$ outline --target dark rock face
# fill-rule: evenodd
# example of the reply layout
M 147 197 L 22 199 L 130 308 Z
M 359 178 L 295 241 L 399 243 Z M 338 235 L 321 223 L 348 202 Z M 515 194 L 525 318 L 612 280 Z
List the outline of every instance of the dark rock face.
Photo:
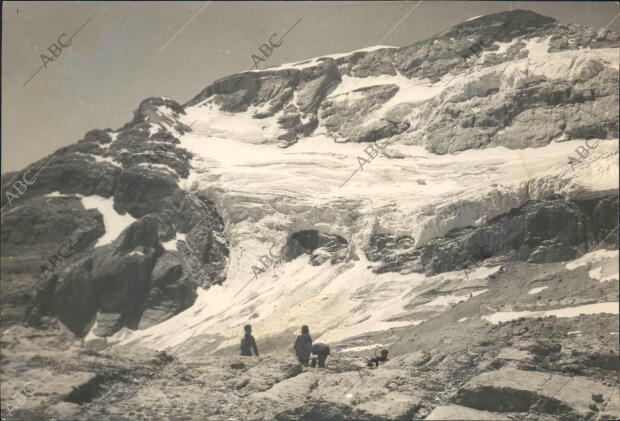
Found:
M 149 275 L 156 260 L 162 253 L 162 249 L 158 242 L 156 217 L 152 216 L 141 219 L 132 225 L 111 245 L 98 248 L 92 253 L 65 270 L 62 276 L 52 283 L 51 296 L 46 292 L 38 297 L 41 301 L 40 308 L 44 314 L 56 315 L 68 327 L 79 336 L 86 334 L 91 323 L 99 311 L 101 318 L 101 324 L 98 317 L 97 334 L 108 335 L 125 326 L 135 328 L 142 312 L 142 307 L 150 285 Z M 132 250 L 138 250 L 140 254 L 131 254 Z
M 181 114 L 185 114 L 184 108 L 175 101 L 171 99 L 156 97 L 152 97 L 144 100 L 140 103 L 138 109 L 134 112 L 134 116 L 133 120 L 125 125 L 122 129 L 139 126 L 143 123 L 150 122 L 158 123 L 159 122 L 165 122 L 169 124 L 176 123 L 178 127 L 174 129 L 185 129 L 183 125 L 174 120 L 170 116 L 159 112 L 159 107 L 166 107 L 172 112 L 172 116 L 177 116 Z
M 286 111 L 279 121 L 280 127 L 287 132 L 278 138 L 284 141 L 286 146 L 296 142 L 299 137 L 310 135 L 318 124 L 317 111 L 330 90 L 334 88 L 340 80 L 340 74 L 336 66 L 332 62 L 308 69 L 288 69 L 280 71 L 267 70 L 259 73 L 254 72 L 241 75 L 235 75 L 218 80 L 206 88 L 184 106 L 194 106 L 204 101 L 208 101 L 218 106 L 222 111 L 233 112 L 244 112 L 251 106 L 267 106 L 267 111 L 257 113 L 253 116 L 259 119 L 273 116 L 280 111 Z M 296 101 L 292 101 L 296 93 Z
M 570 85 L 540 78 L 519 89 L 515 96 L 500 99 L 497 89 L 499 85 L 495 82 L 489 80 L 488 90 L 458 101 L 448 103 L 435 120 L 425 128 L 429 138 L 426 142 L 426 146 L 429 151 L 440 154 L 457 152 L 469 149 L 477 149 L 489 146 L 505 146 L 511 148 L 540 147 L 552 141 L 569 140 L 583 138 L 616 138 L 618 134 L 617 102 L 616 93 L 607 93 L 608 87 L 616 86 L 617 73 L 606 69 L 582 83 Z M 596 109 L 606 109 L 609 113 L 595 113 Z M 479 111 L 473 112 L 472 107 L 476 107 Z
M 150 98 L 141 103 L 132 121 L 119 130 L 90 130 L 79 143 L 58 150 L 49 164 L 39 175 L 37 181 L 5 212 L 2 228 L 2 265 L 3 285 L 9 292 L 6 296 L 16 307 L 8 316 L 11 322 L 21 318 L 26 307 L 28 322 L 39 326 L 41 317 L 56 316 L 77 335 L 83 336 L 95 325 L 94 334 L 107 336 L 124 327 L 141 328 L 163 321 L 194 304 L 196 287 L 224 282 L 229 248 L 221 238 L 223 223 L 210 200 L 191 195 L 179 188 L 178 181 L 189 174 L 191 154 L 177 146 L 179 140 L 174 136 L 189 129 L 172 118 L 184 113 L 183 107 L 170 99 Z M 106 231 L 103 215 L 96 209 L 85 209 L 80 196 L 92 196 L 113 200 L 114 212 L 137 219 L 109 244 L 96 245 Z M 162 245 L 178 235 L 185 234 L 185 238 L 166 250 Z M 28 167 L 39 168 L 49 157 Z M 3 177 L 5 190 L 12 178 Z M 36 290 L 36 299 L 28 298 Z M 165 149 L 157 150 L 163 144 L 167 145 Z
M 353 91 L 353 95 L 358 94 L 362 98 L 352 101 L 347 98 L 347 94 L 339 95 L 324 101 L 320 110 L 320 116 L 329 134 L 339 141 L 345 142 L 348 140 L 360 142 L 371 142 L 400 133 L 409 127 L 409 123 L 396 123 L 381 119 L 371 124 L 364 125 L 365 120 L 396 94 L 399 89 L 396 85 L 381 85 L 368 88 L 364 88 Z
M 369 260 L 373 262 L 382 261 L 381 267 L 375 269 L 375 273 L 381 273 L 399 271 L 405 270 L 405 266 L 404 262 L 411 261 L 415 261 L 419 255 L 419 251 L 414 248 L 415 241 L 410 237 L 402 237 L 398 238 L 383 234 L 376 234 L 371 237 L 369 243 L 369 247 L 366 254 Z
M 287 242 L 282 253 L 284 261 L 290 261 L 303 254 L 310 254 L 310 264 L 317 266 L 322 264 L 328 260 L 331 264 L 339 263 L 345 260 L 349 252 L 349 246 L 347 241 L 343 238 L 337 235 L 327 234 L 314 230 L 307 230 L 294 233 Z
M 491 387 L 480 387 L 471 390 L 465 389 L 461 389 L 455 398 L 455 402 L 477 409 L 500 412 L 525 412 L 534 407 L 541 412 L 553 414 L 566 414 L 572 412 L 570 407 L 555 399 L 539 395 L 533 391 Z
M 106 144 L 111 143 L 112 139 L 108 133 L 109 129 L 107 130 L 94 129 L 89 131 L 85 134 L 83 139 L 78 142 L 82 143 L 86 142 L 89 143 Z
M 572 202 L 559 198 L 542 201 L 530 201 L 520 208 L 499 216 L 479 227 L 470 227 L 454 230 L 443 237 L 434 239 L 421 247 L 414 248 L 413 240 L 405 237 L 397 239 L 383 235 L 376 235 L 371 238 L 367 254 L 370 261 L 382 263 L 373 270 L 377 273 L 397 271 L 402 272 L 424 272 L 432 274 L 465 268 L 471 264 L 496 256 L 504 256 L 510 259 L 535 263 L 543 263 L 563 261 L 576 258 L 598 246 L 615 248 L 614 240 L 606 237 L 615 229 L 614 223 L 618 217 L 618 196 L 609 196 L 580 202 Z

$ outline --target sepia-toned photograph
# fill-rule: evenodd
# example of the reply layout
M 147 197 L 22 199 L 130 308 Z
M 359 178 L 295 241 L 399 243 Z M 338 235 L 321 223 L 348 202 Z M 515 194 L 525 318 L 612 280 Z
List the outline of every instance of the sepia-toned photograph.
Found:
M 417 420 L 610 421 L 620 419 L 619 290 L 619 107 L 620 3 L 615 1 L 408 1 L 6 1 L 2 2 L 1 84 L 2 170 L 0 289 L 0 409 L 2 421 L 409 421 Z

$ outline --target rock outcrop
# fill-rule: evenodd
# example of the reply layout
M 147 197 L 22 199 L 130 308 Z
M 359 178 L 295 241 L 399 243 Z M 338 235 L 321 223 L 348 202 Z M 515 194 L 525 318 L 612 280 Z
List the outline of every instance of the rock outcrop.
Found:
M 560 197 L 542 201 L 532 201 L 490 220 L 482 226 L 456 229 L 417 248 L 410 237 L 397 238 L 383 234 L 377 234 L 371 237 L 367 255 L 370 261 L 381 263 L 372 270 L 378 273 L 399 271 L 404 273 L 421 272 L 432 274 L 461 269 L 498 255 L 512 259 L 534 263 L 545 263 L 572 260 L 587 252 L 602 246 L 614 247 L 615 239 L 609 235 L 616 229 L 614 223 L 618 218 L 618 196 L 613 195 L 576 202 L 566 200 Z
M 94 324 L 93 334 L 104 336 L 110 335 L 124 327 L 135 328 L 153 325 L 178 313 L 194 303 L 197 285 L 219 284 L 224 281 L 228 251 L 226 243 L 222 238 L 223 224 L 214 206 L 208 199 L 197 197 L 180 189 L 178 182 L 189 175 L 190 154 L 178 146 L 178 136 L 190 129 L 175 119 L 185 111 L 175 101 L 151 97 L 141 103 L 132 121 L 119 130 L 91 130 L 78 143 L 58 150 L 34 183 L 16 203 L 6 210 L 2 227 L 3 255 L 3 274 L 7 275 L 8 298 L 20 306 L 29 307 L 28 322 L 38 325 L 41 316 L 58 316 L 76 335 L 85 336 Z M 119 217 L 126 220 L 126 228 L 115 237 L 110 233 Z M 33 293 L 38 295 L 33 302 L 27 297 Z M 39 162 L 28 168 L 41 167 Z

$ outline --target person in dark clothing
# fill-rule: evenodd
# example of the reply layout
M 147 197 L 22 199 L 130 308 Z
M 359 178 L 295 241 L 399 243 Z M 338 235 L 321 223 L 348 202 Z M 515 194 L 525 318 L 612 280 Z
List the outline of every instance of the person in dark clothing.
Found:
M 317 357 L 318 357 L 318 367 L 323 368 L 325 367 L 325 362 L 328 355 L 330 355 L 330 349 L 328 345 L 321 343 L 317 343 L 312 345 L 311 349 L 311 353 L 317 356 L 312 358 L 310 366 L 315 368 L 317 361 Z
M 388 361 L 388 350 L 384 349 L 381 351 L 381 355 L 371 359 L 367 362 L 368 367 L 373 368 L 373 364 L 375 368 L 380 364 L 385 362 Z
M 245 332 L 245 336 L 242 338 L 240 346 L 241 356 L 252 356 L 252 349 L 255 355 L 259 357 L 259 354 L 255 340 L 251 333 L 252 331 L 251 325 L 246 325 L 244 328 Z
M 304 325 L 301 329 L 301 334 L 297 337 L 294 345 L 294 349 L 297 357 L 302 366 L 308 366 L 308 362 L 310 357 L 312 345 L 312 339 L 309 333 L 308 326 Z

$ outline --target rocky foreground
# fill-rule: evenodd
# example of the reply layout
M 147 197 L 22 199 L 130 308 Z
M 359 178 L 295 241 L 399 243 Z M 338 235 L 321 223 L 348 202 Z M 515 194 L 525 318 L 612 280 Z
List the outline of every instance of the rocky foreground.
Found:
M 6 403 L 3 413 L 4 418 L 82 420 L 271 420 L 370 420 L 449 419 L 614 420 L 620 412 L 620 402 L 618 398 L 616 336 L 587 334 L 599 330 L 617 331 L 617 317 L 606 315 L 571 319 L 519 320 L 480 329 L 465 343 L 444 343 L 443 347 L 399 355 L 376 369 L 363 368 L 363 357 L 335 352 L 326 369 L 302 369 L 288 353 L 275 353 L 257 358 L 239 357 L 209 357 L 163 361 L 154 354 L 134 349 L 109 352 L 85 349 L 75 343 L 61 350 L 50 334 L 22 329 L 10 333 L 3 358 L 3 397 Z M 37 350 L 10 342 L 17 334 L 31 337 L 28 342 L 41 346 Z M 21 406 L 17 395 L 26 380 L 34 391 Z
M 2 332 L 2 400 L 4 418 L 83 420 L 341 420 L 483 419 L 576 420 L 614 420 L 620 413 L 618 390 L 618 314 L 597 314 L 586 307 L 617 298 L 617 281 L 584 280 L 584 274 L 593 271 L 604 277 L 611 267 L 588 261 L 569 271 L 562 264 L 540 265 L 506 263 L 487 285 L 491 291 L 471 298 L 467 291 L 443 313 L 417 326 L 364 335 L 333 345 L 326 369 L 300 367 L 290 351 L 269 351 L 270 344 L 258 341 L 264 352 L 260 357 L 238 357 L 236 348 L 208 356 L 208 345 L 170 348 L 163 354 L 137 347 L 110 347 L 103 340 L 81 341 L 49 319 L 41 330 L 17 326 Z M 542 310 L 557 307 L 557 303 L 571 303 L 585 313 L 543 317 Z M 384 344 L 391 353 L 390 361 L 373 370 L 364 364 Z M 524 317 L 498 322 L 513 311 L 523 311 Z M 270 347 L 285 349 L 289 337 Z M 529 314 L 525 309 L 542 311 Z

